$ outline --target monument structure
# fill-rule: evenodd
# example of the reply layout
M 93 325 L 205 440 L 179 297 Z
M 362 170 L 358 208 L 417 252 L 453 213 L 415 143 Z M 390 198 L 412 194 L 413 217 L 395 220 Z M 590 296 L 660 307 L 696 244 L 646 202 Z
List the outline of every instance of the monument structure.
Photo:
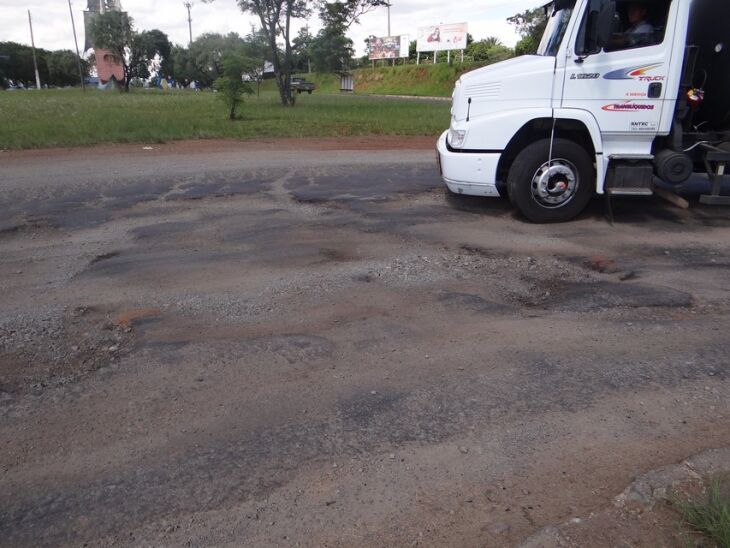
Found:
M 87 0 L 87 9 L 84 13 L 85 31 L 85 52 L 93 48 L 95 56 L 97 73 L 100 87 L 106 87 L 111 81 L 120 84 L 124 83 L 124 70 L 122 65 L 109 50 L 97 47 L 93 42 L 89 32 L 92 20 L 98 15 L 111 11 L 122 11 L 120 0 Z

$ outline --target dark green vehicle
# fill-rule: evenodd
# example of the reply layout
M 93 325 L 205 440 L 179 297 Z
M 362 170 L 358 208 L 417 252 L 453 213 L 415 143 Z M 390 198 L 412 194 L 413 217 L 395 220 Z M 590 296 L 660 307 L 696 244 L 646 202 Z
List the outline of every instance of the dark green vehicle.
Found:
M 308 82 L 303 78 L 296 77 L 292 77 L 290 81 L 290 86 L 292 90 L 300 94 L 304 92 L 311 94 L 316 87 L 314 83 Z

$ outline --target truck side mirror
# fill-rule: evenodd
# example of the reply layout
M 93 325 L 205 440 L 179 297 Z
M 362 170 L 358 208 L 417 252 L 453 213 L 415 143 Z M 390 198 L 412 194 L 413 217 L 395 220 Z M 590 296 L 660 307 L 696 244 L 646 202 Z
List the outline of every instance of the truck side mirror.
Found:
M 598 13 L 597 22 L 597 38 L 598 46 L 604 49 L 610 46 L 614 25 L 616 10 L 616 2 L 612 0 L 611 1 L 605 2 Z

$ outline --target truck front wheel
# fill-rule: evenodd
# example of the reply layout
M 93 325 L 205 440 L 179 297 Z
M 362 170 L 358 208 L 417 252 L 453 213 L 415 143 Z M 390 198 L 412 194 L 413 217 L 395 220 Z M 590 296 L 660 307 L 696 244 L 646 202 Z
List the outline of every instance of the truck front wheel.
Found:
M 571 220 L 583 211 L 592 196 L 595 185 L 595 172 L 592 159 L 586 150 L 575 142 L 564 139 L 554 139 L 552 147 L 552 160 L 551 155 L 550 139 L 544 139 L 529 145 L 517 155 L 509 171 L 507 184 L 510 200 L 528 220 L 538 223 L 561 222 Z

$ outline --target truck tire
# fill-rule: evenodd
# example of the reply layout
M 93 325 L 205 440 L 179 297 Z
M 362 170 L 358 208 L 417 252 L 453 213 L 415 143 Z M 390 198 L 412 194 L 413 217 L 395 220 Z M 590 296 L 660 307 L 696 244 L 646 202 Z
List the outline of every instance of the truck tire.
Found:
M 307 90 L 307 92 L 310 96 L 312 94 L 312 90 Z
M 550 151 L 550 139 L 543 139 L 529 145 L 517 155 L 509 171 L 507 185 L 510 200 L 528 220 L 537 223 L 564 222 L 573 219 L 582 212 L 592 197 L 595 186 L 595 171 L 591 157 L 583 147 L 572 141 L 564 139 L 554 139 L 552 150 L 552 161 L 549 163 Z

